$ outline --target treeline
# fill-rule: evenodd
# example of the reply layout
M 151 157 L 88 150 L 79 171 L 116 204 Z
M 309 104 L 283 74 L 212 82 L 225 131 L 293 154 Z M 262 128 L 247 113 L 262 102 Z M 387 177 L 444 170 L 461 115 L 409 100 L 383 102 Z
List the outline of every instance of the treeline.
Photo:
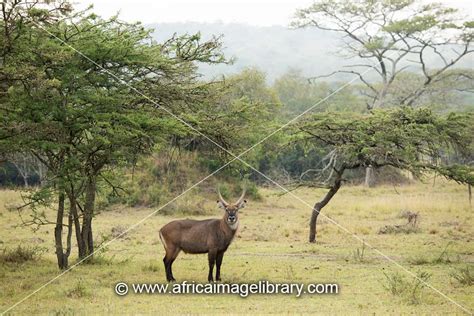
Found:
M 214 82 L 215 88 L 214 102 L 219 103 L 206 116 L 204 126 L 208 135 L 236 153 L 246 149 L 258 141 L 262 136 L 311 108 L 311 113 L 338 112 L 367 113 L 366 100 L 362 92 L 364 87 L 358 84 L 352 84 L 335 93 L 333 92 L 346 84 L 342 82 L 310 81 L 297 70 L 290 70 L 270 85 L 266 79 L 265 73 L 255 68 L 248 68 L 240 73 L 228 77 L 222 82 Z M 144 169 L 141 176 L 148 178 L 152 175 L 156 176 L 148 180 L 147 187 L 154 191 L 155 198 L 147 198 L 147 192 L 140 190 L 126 201 L 137 201 L 130 204 L 154 205 L 153 201 L 160 200 L 160 191 L 167 191 L 159 185 L 161 176 L 188 167 L 191 174 L 193 167 L 203 173 L 211 172 L 225 162 L 228 156 L 208 140 L 201 137 L 186 138 L 174 137 L 170 142 L 152 150 L 153 157 L 142 158 L 120 172 L 129 174 L 139 166 Z M 264 173 L 285 183 L 298 180 L 303 175 L 307 180 L 319 176 L 312 169 L 319 165 L 327 152 L 324 148 L 307 148 L 291 141 L 291 135 L 286 131 L 248 154 L 245 158 Z M 45 177 L 46 166 L 29 152 L 17 153 L 5 156 L 0 168 L 0 186 L 39 186 Z M 434 112 L 443 113 L 453 111 L 468 112 L 474 107 L 466 100 L 470 95 L 456 89 L 448 89 L 452 83 L 448 81 L 440 84 L 428 97 L 419 100 L 415 106 L 431 108 Z M 402 86 L 421 79 L 414 73 L 406 72 L 399 80 L 390 97 L 395 100 L 403 95 L 405 90 Z M 230 167 L 222 173 L 244 177 L 258 184 L 264 183 L 265 179 L 237 163 L 239 170 L 232 172 Z M 375 178 L 377 183 L 406 181 L 402 175 L 393 170 L 386 169 Z M 362 182 L 365 174 L 356 171 L 348 178 L 355 183 Z M 165 185 L 173 192 L 184 187 L 174 188 L 174 183 L 169 183 Z M 473 83 L 466 80 L 465 82 L 459 81 L 455 87 L 461 87 Z M 140 183 L 145 180 L 135 174 L 134 181 Z M 386 106 L 388 108 L 398 106 L 395 102 Z M 185 179 L 188 175 L 182 174 L 177 178 Z M 210 108 L 200 109 L 207 112 Z

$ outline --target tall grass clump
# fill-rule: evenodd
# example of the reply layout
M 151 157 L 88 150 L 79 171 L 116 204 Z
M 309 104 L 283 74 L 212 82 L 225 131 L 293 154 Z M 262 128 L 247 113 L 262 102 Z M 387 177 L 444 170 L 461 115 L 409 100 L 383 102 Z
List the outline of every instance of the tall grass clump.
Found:
M 474 285 L 474 275 L 471 271 L 469 266 L 465 266 L 457 269 L 455 271 L 451 272 L 450 276 L 456 280 L 456 281 L 462 285 L 470 286 Z
M 7 248 L 3 249 L 0 253 L 0 263 L 8 263 L 21 264 L 30 261 L 36 261 L 40 259 L 45 250 L 42 248 L 35 246 L 27 246 L 19 245 L 15 248 Z
M 404 277 L 398 272 L 390 274 L 384 272 L 385 278 L 386 278 L 384 287 L 388 291 L 393 295 L 401 298 L 409 304 L 416 305 L 422 302 L 422 291 L 426 284 L 429 280 L 432 274 L 422 271 L 417 274 L 417 277 L 413 277 L 411 280 Z

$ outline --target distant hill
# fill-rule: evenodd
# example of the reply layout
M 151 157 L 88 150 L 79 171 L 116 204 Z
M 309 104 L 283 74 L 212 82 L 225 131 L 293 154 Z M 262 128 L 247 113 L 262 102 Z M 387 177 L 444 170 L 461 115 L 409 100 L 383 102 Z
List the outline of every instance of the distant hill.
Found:
M 297 68 L 302 70 L 304 75 L 310 76 L 329 73 L 335 70 L 340 63 L 340 57 L 334 56 L 334 52 L 337 51 L 338 40 L 333 34 L 313 29 L 289 29 L 282 26 L 260 27 L 243 24 L 207 23 L 187 22 L 189 23 L 171 23 L 146 25 L 155 29 L 154 37 L 159 41 L 165 40 L 174 34 L 195 33 L 200 31 L 204 39 L 208 39 L 213 35 L 224 35 L 224 51 L 227 57 L 236 57 L 234 65 L 201 66 L 201 71 L 207 77 L 238 72 L 244 68 L 254 66 L 266 72 L 269 82 L 281 75 L 291 68 Z
M 339 69 L 344 63 L 349 64 L 350 60 L 345 59 L 338 51 L 340 44 L 340 38 L 338 34 L 319 30 L 314 28 L 300 29 L 291 29 L 281 26 L 262 27 L 235 23 L 208 23 L 188 22 L 184 23 L 174 23 L 152 24 L 146 25 L 155 29 L 154 36 L 159 42 L 169 38 L 175 33 L 180 34 L 201 32 L 203 39 L 207 39 L 214 35 L 224 35 L 224 52 L 227 57 L 236 57 L 234 65 L 201 65 L 201 71 L 207 78 L 227 74 L 235 73 L 247 67 L 256 67 L 266 72 L 268 80 L 271 82 L 289 69 L 294 68 L 302 70 L 303 74 L 307 77 L 327 74 Z M 341 74 L 337 76 L 333 76 L 332 80 L 350 81 L 354 76 Z M 458 66 L 472 68 L 473 60 L 472 57 L 463 60 Z

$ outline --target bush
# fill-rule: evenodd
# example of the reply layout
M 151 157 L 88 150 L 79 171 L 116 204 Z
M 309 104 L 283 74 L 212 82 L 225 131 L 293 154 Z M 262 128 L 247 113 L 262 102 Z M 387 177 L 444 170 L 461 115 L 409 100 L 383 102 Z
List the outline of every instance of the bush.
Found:
M 416 278 L 414 277 L 411 281 L 407 280 L 401 275 L 398 273 L 388 274 L 384 272 L 386 279 L 385 289 L 389 291 L 393 295 L 398 296 L 405 300 L 409 304 L 413 304 L 415 305 L 420 303 L 422 298 L 422 290 L 426 285 L 431 276 L 431 274 L 424 272 L 419 272 Z
M 262 200 L 262 197 L 258 190 L 258 188 L 256 184 L 252 182 L 249 182 L 246 188 L 246 197 L 249 197 L 247 198 L 252 199 L 258 201 Z
M 30 261 L 36 261 L 40 259 L 45 250 L 46 249 L 34 246 L 24 246 L 20 245 L 15 248 L 9 248 L 3 249 L 0 255 L 0 262 L 7 263 L 14 263 L 19 264 L 24 263 Z
M 245 198 L 260 201 L 262 197 L 259 192 L 257 186 L 254 182 L 246 181 L 244 184 L 239 182 L 235 183 L 223 182 L 218 185 L 221 193 L 224 198 L 227 202 L 232 203 L 236 201 L 240 197 L 245 187 L 246 193 Z
M 70 298 L 80 298 L 85 297 L 90 295 L 90 293 L 87 288 L 83 283 L 82 281 L 78 281 L 75 286 L 71 289 L 66 292 L 66 296 Z
M 460 283 L 460 284 L 469 286 L 474 285 L 474 274 L 471 273 L 470 268 L 469 266 L 465 266 L 454 271 L 450 274 L 452 278 L 453 278 Z
M 157 154 L 140 160 L 133 170 L 119 169 L 107 175 L 109 182 L 120 185 L 120 189 L 112 190 L 107 183 L 102 183 L 100 193 L 97 197 L 97 209 L 102 209 L 114 204 L 125 204 L 132 207 L 156 207 L 162 205 L 202 179 L 204 175 L 208 175 L 210 171 L 205 168 L 196 153 L 183 151 L 172 160 L 164 153 Z M 217 198 L 216 188 L 219 187 L 223 196 L 230 202 L 239 197 L 244 187 L 246 188 L 246 197 L 253 200 L 261 200 L 257 185 L 250 181 L 236 181 L 234 176 L 230 178 L 225 174 L 218 178 L 214 177 L 200 184 L 198 188 L 186 194 L 191 199 L 184 202 L 178 201 L 167 207 L 164 213 L 178 212 L 193 215 L 209 214 L 209 210 L 203 210 L 200 205 L 193 202 L 204 195 L 213 200 Z
M 358 248 L 352 252 L 352 257 L 354 261 L 359 262 L 361 263 L 366 261 L 365 254 L 365 243 L 362 243 L 362 247 L 360 248 Z
M 407 286 L 406 282 L 402 276 L 398 273 L 391 274 L 387 274 L 384 272 L 386 279 L 385 289 L 389 291 L 392 295 L 395 295 L 399 296 L 405 291 Z

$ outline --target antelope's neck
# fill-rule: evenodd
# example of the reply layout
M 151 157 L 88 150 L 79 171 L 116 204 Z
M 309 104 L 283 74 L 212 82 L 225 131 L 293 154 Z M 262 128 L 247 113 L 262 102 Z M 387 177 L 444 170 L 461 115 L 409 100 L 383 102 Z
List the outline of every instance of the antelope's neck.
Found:
M 239 224 L 239 218 L 235 223 L 231 224 L 228 224 L 227 220 L 224 218 L 220 221 L 222 222 L 222 226 L 232 233 L 233 234 L 237 231 Z
M 232 224 L 230 224 L 226 223 L 229 228 L 234 232 L 238 229 L 239 224 L 239 220 L 238 219 Z

